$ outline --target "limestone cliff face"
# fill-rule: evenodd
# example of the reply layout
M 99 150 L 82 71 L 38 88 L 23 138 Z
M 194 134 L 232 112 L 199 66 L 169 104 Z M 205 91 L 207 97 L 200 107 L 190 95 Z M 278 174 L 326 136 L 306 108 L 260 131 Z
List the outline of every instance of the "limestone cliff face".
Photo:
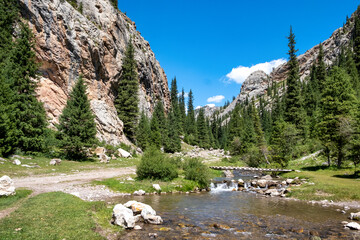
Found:
M 222 111 L 221 115 L 223 116 L 232 111 L 237 103 L 243 102 L 247 96 L 251 99 L 253 97 L 257 98 L 265 94 L 269 82 L 273 81 L 276 82 L 281 82 L 286 80 L 288 71 L 287 64 L 284 63 L 273 70 L 269 76 L 263 72 L 259 71 L 252 73 L 244 82 L 241 88 L 240 94 L 236 98 L 227 108 Z M 333 65 L 340 53 L 342 47 L 348 46 L 352 38 L 352 34 L 354 25 L 354 18 L 356 11 L 351 17 L 346 25 L 334 31 L 330 37 L 322 43 L 324 54 L 324 60 L 326 65 L 329 66 Z M 310 70 L 319 53 L 319 45 L 317 45 L 312 48 L 303 54 L 298 56 L 300 76 L 300 80 L 304 81 L 306 77 L 310 75 Z
M 21 0 L 21 10 L 23 18 L 29 21 L 30 28 L 34 31 L 36 42 L 36 56 L 41 65 L 40 70 L 42 76 L 39 80 L 38 97 L 44 104 L 51 124 L 56 124 L 69 96 L 71 89 L 81 73 L 88 87 L 88 96 L 91 101 L 91 106 L 96 118 L 97 130 L 97 138 L 111 144 L 117 144 L 128 141 L 123 133 L 123 124 L 117 116 L 113 102 L 117 94 L 116 90 L 121 74 L 121 67 L 126 47 L 131 38 L 135 49 L 135 57 L 138 63 L 140 108 L 150 115 L 156 101 L 161 100 L 167 110 L 170 106 L 169 92 L 166 76 L 150 47 L 149 43 L 145 40 L 136 29 L 135 23 L 130 20 L 127 16 L 112 6 L 109 0 L 77 0 L 77 7 L 73 7 L 65 0 Z

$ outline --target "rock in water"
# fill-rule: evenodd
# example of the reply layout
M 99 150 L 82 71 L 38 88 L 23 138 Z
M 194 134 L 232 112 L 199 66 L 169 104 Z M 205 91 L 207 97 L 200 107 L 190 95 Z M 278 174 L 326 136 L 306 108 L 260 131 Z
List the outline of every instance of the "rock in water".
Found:
M 145 194 L 146 192 L 145 191 L 140 189 L 140 190 L 134 192 L 133 195 L 138 196 L 146 195 Z
M 15 161 L 14 159 L 12 163 L 15 165 L 21 165 L 21 161 L 17 159 L 15 159 Z
M 117 204 L 114 208 L 113 210 L 113 214 L 112 219 L 113 224 L 121 226 L 127 229 L 131 229 L 135 227 L 135 218 L 133 215 L 133 211 L 121 204 Z
M 153 184 L 153 188 L 157 191 L 161 191 L 161 188 L 159 184 Z
M 350 213 L 350 219 L 353 220 L 360 220 L 360 212 L 356 212 L 358 213 Z
M 147 215 L 146 219 L 144 219 L 146 223 L 148 223 L 158 225 L 162 224 L 163 222 L 162 218 L 159 216 L 151 215 Z
M 12 179 L 9 177 L 5 175 L 0 178 L 0 196 L 7 196 L 14 195 L 16 194 L 15 189 L 15 187 Z
M 118 151 L 119 156 L 122 157 L 127 158 L 131 157 L 131 154 L 123 149 L 119 148 Z
M 351 222 L 347 224 L 344 226 L 353 230 L 360 230 L 360 224 L 359 224 L 355 222 Z

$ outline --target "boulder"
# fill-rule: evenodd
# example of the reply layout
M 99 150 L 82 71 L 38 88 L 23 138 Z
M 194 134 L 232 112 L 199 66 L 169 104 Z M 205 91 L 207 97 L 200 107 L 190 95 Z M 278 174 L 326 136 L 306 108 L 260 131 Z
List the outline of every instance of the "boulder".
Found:
M 15 161 L 14 159 L 12 163 L 15 165 L 21 165 L 21 161 L 17 159 L 15 159 Z
M 257 186 L 262 187 L 260 188 L 264 188 L 268 186 L 268 180 L 262 179 L 261 179 L 257 181 Z
M 16 194 L 14 185 L 13 180 L 9 177 L 5 175 L 0 178 L 0 196 L 7 196 L 14 195 Z
M 146 220 L 144 217 L 145 222 L 147 223 L 154 224 L 158 225 L 163 223 L 163 221 L 161 217 L 160 216 L 152 215 L 147 215 Z
M 283 193 L 280 192 L 276 189 L 269 189 L 267 190 L 266 190 L 264 194 L 266 195 L 275 196 L 279 196 Z
M 125 150 L 120 148 L 117 150 L 120 157 L 127 158 L 131 157 L 131 154 Z
M 61 159 L 57 159 L 59 158 L 55 159 L 51 159 L 49 163 L 49 165 L 55 165 L 53 166 L 57 165 L 60 165 L 61 161 Z
M 128 202 L 124 204 L 124 206 L 131 209 L 132 210 L 134 214 L 138 214 L 144 212 L 145 215 L 148 214 L 156 215 L 155 209 L 154 211 L 151 206 L 140 202 L 134 201 L 128 201 Z
M 272 177 L 270 175 L 266 175 L 262 177 L 261 178 L 261 179 L 270 180 L 272 180 Z
M 351 222 L 345 225 L 345 227 L 346 227 L 353 230 L 360 230 L 360 224 L 359 224 L 355 222 Z
M 105 154 L 100 154 L 99 157 L 101 163 L 109 163 L 110 162 L 110 158 Z
M 138 196 L 146 195 L 145 194 L 146 192 L 145 191 L 140 189 L 141 190 L 135 191 L 134 191 L 133 195 Z
M 245 180 L 239 179 L 238 182 L 238 187 L 244 187 L 245 182 L 243 181 Z
M 99 156 L 106 153 L 106 149 L 103 147 L 97 147 L 94 151 L 94 153 L 98 156 Z
M 131 229 L 135 227 L 135 218 L 133 215 L 133 211 L 121 204 L 118 204 L 114 207 L 113 211 L 112 222 L 113 224 L 121 226 L 127 229 Z
M 157 191 L 161 191 L 161 188 L 159 184 L 153 184 L 153 188 Z
M 136 224 L 138 222 L 141 222 L 143 219 L 141 215 L 142 214 L 139 214 L 134 216 Z
M 142 229 L 141 226 L 137 225 L 135 225 L 134 230 L 141 230 Z
M 287 178 L 286 183 L 289 184 L 293 183 L 294 179 L 288 179 Z
M 350 213 L 350 219 L 353 220 L 360 220 L 360 212 L 356 212 L 358 213 Z

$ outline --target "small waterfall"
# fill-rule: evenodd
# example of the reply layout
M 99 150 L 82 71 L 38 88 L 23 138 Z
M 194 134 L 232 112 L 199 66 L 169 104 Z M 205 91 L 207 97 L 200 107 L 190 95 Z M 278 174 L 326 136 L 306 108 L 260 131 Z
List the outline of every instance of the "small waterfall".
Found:
M 211 192 L 215 192 L 230 191 L 236 191 L 238 190 L 238 186 L 236 182 L 232 181 L 231 182 L 219 183 L 211 183 L 210 186 Z

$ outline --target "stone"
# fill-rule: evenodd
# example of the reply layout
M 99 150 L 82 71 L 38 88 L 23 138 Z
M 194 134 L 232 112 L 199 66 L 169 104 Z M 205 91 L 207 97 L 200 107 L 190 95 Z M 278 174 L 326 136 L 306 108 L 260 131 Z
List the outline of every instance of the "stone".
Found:
M 14 183 L 12 179 L 8 176 L 5 175 L 0 178 L 0 197 L 2 196 L 6 196 L 15 195 L 16 193 Z
M 143 219 L 141 215 L 142 214 L 139 214 L 134 216 L 136 224 L 138 222 L 141 222 Z
M 245 180 L 239 179 L 238 182 L 238 187 L 244 187 L 245 182 L 243 181 Z
M 161 188 L 159 184 L 153 184 L 153 188 L 157 191 L 161 191 Z
M 120 157 L 127 158 L 131 157 L 131 154 L 123 149 L 120 148 L 117 150 Z
M 360 230 L 360 224 L 359 224 L 355 222 L 351 222 L 347 224 L 344 226 L 352 230 Z
M 142 230 L 142 227 L 138 225 L 135 225 L 134 230 Z
M 268 186 L 268 180 L 260 179 L 261 180 L 257 180 L 257 186 L 262 187 L 260 188 L 264 188 Z
M 141 211 L 141 215 L 146 222 L 148 216 L 156 216 L 156 212 L 150 205 L 144 204 L 143 203 L 143 207 Z
M 267 190 L 266 190 L 264 194 L 266 195 L 275 196 L 281 196 L 282 193 L 280 192 L 276 189 L 269 189 Z
M 2 162 L 6 162 L 7 160 L 3 158 L 0 157 L 0 161 Z
M 159 216 L 151 215 L 147 215 L 145 219 L 144 217 L 145 222 L 151 224 L 159 225 L 163 223 L 163 221 L 161 217 Z
M 356 212 L 358 213 L 350 213 L 350 219 L 353 220 L 360 220 L 360 212 Z
M 146 195 L 145 194 L 146 192 L 145 191 L 140 189 L 141 190 L 135 191 L 134 191 L 133 195 L 138 196 Z
M 113 214 L 112 219 L 113 224 L 121 226 L 127 229 L 131 229 L 135 227 L 135 218 L 134 218 L 132 210 L 128 208 L 121 204 L 116 204 L 113 210 Z
M 158 234 L 156 233 L 150 233 L 147 235 L 151 238 L 157 238 Z
M 288 184 L 290 184 L 294 182 L 294 179 L 287 179 L 286 182 Z
M 55 159 L 51 159 L 49 163 L 49 165 L 55 165 L 53 166 L 57 165 L 60 165 L 61 161 L 62 160 L 57 158 Z
M 100 154 L 99 157 L 101 163 L 109 163 L 110 162 L 110 158 L 105 154 Z
M 233 178 L 234 176 L 232 171 L 230 170 L 225 170 L 223 171 L 225 178 Z
M 22 160 L 26 158 L 23 157 L 18 155 L 13 155 L 9 158 L 15 159 L 13 158 L 22 159 Z
M 272 177 L 270 175 L 266 175 L 262 177 L 261 178 L 261 179 L 270 180 L 272 180 Z
M 98 157 L 99 156 L 106 153 L 106 149 L 103 147 L 98 147 L 100 146 L 96 147 L 95 151 L 94 149 L 94 155 L 95 153 Z
M 21 161 L 18 159 L 14 159 L 12 163 L 15 165 L 21 165 Z

